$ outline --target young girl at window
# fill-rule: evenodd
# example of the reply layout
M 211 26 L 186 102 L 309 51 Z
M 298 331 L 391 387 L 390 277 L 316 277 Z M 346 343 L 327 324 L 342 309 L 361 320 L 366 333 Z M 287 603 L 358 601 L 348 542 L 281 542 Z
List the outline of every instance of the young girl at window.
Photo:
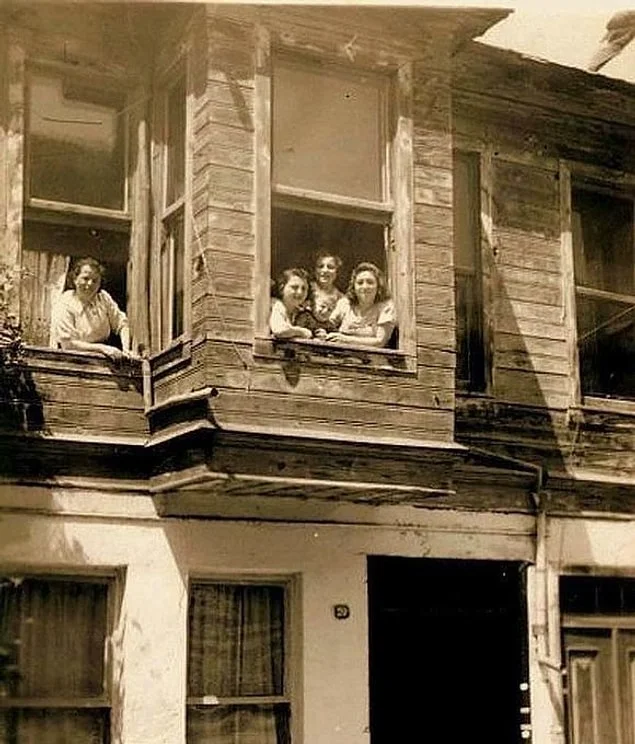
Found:
M 342 265 L 342 260 L 338 255 L 327 251 L 322 251 L 317 255 L 314 272 L 316 277 L 312 285 L 312 313 L 319 326 L 326 330 L 334 330 L 329 327 L 329 319 L 338 301 L 343 297 L 343 293 L 339 290 L 335 283 Z
M 309 339 L 313 335 L 310 329 L 297 324 L 299 317 L 303 311 L 309 292 L 309 280 L 307 272 L 300 268 L 290 268 L 281 273 L 276 283 L 277 298 L 272 301 L 270 320 L 270 328 L 272 335 L 276 338 L 285 339 L 300 338 Z
M 331 322 L 335 324 L 338 330 L 327 335 L 326 340 L 336 342 L 381 348 L 387 345 L 396 326 L 396 315 L 394 305 L 389 297 L 383 272 L 371 262 L 362 262 L 356 266 L 352 273 L 346 295 L 339 300 L 330 318 Z

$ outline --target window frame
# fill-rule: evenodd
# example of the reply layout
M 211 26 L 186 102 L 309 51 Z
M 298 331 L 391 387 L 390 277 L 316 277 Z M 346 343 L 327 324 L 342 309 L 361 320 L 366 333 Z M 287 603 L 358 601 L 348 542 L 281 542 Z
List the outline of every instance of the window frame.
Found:
M 387 66 L 365 59 L 363 64 L 336 58 L 328 49 L 310 54 L 280 39 L 273 45 L 268 31 L 261 27 L 257 37 L 255 88 L 256 188 L 256 231 L 254 355 L 267 358 L 287 358 L 291 355 L 303 362 L 322 364 L 327 357 L 337 365 L 339 358 L 350 364 L 416 373 L 416 322 L 414 292 L 414 175 L 412 62 L 405 59 Z M 363 217 L 365 221 L 385 223 L 391 214 L 389 239 L 386 239 L 386 277 L 396 309 L 399 331 L 399 349 L 376 349 L 353 345 L 341 345 L 341 351 L 315 339 L 299 344 L 296 340 L 275 341 L 269 333 L 269 316 L 271 297 L 272 236 L 271 231 L 272 207 L 277 206 L 298 210 L 300 204 L 331 216 Z M 392 133 L 384 142 L 385 158 L 383 180 L 385 194 L 382 202 L 327 194 L 273 184 L 272 101 L 274 60 L 317 69 L 329 65 L 358 75 L 362 73 L 386 76 L 387 82 L 383 134 Z
M 192 109 L 190 56 L 187 49 L 166 68 L 158 72 L 154 88 L 152 115 L 151 159 L 154 176 L 152 180 L 158 187 L 153 195 L 155 217 L 153 230 L 151 310 L 152 347 L 154 352 L 161 352 L 183 343 L 190 337 L 190 286 L 187 269 L 190 263 L 190 221 L 188 211 L 191 207 L 191 147 Z M 169 152 L 169 98 L 171 93 L 182 82 L 184 90 L 183 193 L 168 204 Z M 177 264 L 172 227 L 182 220 L 181 286 L 182 290 L 181 327 L 180 332 L 175 332 L 174 288 L 178 283 L 175 274 Z M 167 243 L 168 277 L 164 285 L 163 251 Z M 167 295 L 163 292 L 167 286 Z M 167 317 L 167 329 L 164 321 Z
M 300 741 L 301 725 L 297 698 L 300 681 L 300 663 L 301 655 L 299 604 L 299 578 L 295 575 L 239 575 L 233 574 L 203 575 L 195 574 L 189 576 L 187 594 L 188 599 L 186 616 L 187 632 L 187 642 L 185 681 L 186 692 L 185 701 L 185 717 L 187 722 L 189 710 L 196 707 L 215 708 L 240 705 L 287 704 L 289 709 L 289 729 L 291 742 Z M 189 633 L 191 591 L 193 587 L 206 585 L 227 586 L 268 586 L 281 588 L 284 594 L 284 656 L 283 679 L 284 694 L 280 696 L 245 696 L 230 698 L 218 698 L 214 695 L 198 697 L 188 695 L 190 655 L 190 631 Z
M 24 210 L 25 216 L 40 214 L 47 221 L 72 221 L 74 217 L 91 220 L 101 225 L 106 224 L 116 229 L 116 225 L 130 225 L 130 128 L 129 91 L 125 80 L 88 70 L 78 69 L 72 65 L 29 57 L 25 65 L 25 108 L 24 131 L 25 135 L 24 180 Z M 32 76 L 39 73 L 84 83 L 89 88 L 105 87 L 109 90 L 120 95 L 125 102 L 121 135 L 123 139 L 123 182 L 122 209 L 114 209 L 46 199 L 30 195 L 31 175 L 31 132 L 30 121 L 31 117 L 30 94 Z
M 96 709 L 105 711 L 106 723 L 103 742 L 107 744 L 110 740 L 112 735 L 114 709 L 113 682 L 113 674 L 114 662 L 112 650 L 112 642 L 121 602 L 118 592 L 121 577 L 116 573 L 49 573 L 38 571 L 24 571 L 11 570 L 2 572 L 1 578 L 16 580 L 32 579 L 48 583 L 61 582 L 80 584 L 105 585 L 107 594 L 106 599 L 106 610 L 105 631 L 103 639 L 103 664 L 102 695 L 98 697 L 76 697 L 68 698 L 44 697 L 46 698 L 0 696 L 0 711 L 29 709 L 30 710 L 77 710 Z
M 572 407 L 606 410 L 613 410 L 635 414 L 635 389 L 631 398 L 582 392 L 583 387 L 577 318 L 579 289 L 575 275 L 575 252 L 573 242 L 573 190 L 579 190 L 599 193 L 621 199 L 627 199 L 633 203 L 633 240 L 634 244 L 633 269 L 635 274 L 635 175 L 572 161 L 562 160 L 560 164 L 561 208 L 564 285 L 565 289 L 565 314 L 569 344 L 569 355 L 571 376 L 570 403 Z M 631 297 L 635 308 L 635 295 L 628 296 L 596 289 L 581 287 L 583 296 L 592 297 L 604 297 L 609 300 Z

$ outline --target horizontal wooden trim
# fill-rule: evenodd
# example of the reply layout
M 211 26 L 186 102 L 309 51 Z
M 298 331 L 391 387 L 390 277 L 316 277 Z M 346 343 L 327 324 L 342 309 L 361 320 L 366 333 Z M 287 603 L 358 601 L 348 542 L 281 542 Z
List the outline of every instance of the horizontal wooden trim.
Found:
M 583 615 L 564 615 L 561 623 L 563 628 L 596 629 L 635 629 L 635 618 L 631 615 L 615 615 L 598 613 Z
M 31 196 L 28 198 L 27 207 L 31 209 L 44 210 L 55 213 L 99 217 L 103 218 L 105 217 L 114 222 L 120 222 L 129 223 L 131 218 L 127 210 L 114 210 L 105 208 L 95 207 L 71 203 L 60 202 L 47 200 Z
M 206 387 L 201 389 L 188 393 L 173 396 L 154 405 L 146 409 L 146 414 L 148 415 L 169 409 L 180 405 L 183 403 L 188 403 L 206 400 L 218 396 L 218 390 L 213 387 Z
M 185 196 L 180 196 L 173 202 L 169 205 L 165 206 L 162 212 L 161 218 L 162 222 L 166 221 L 176 213 L 180 210 L 184 209 L 185 201 Z
M 576 285 L 576 294 L 585 297 L 622 303 L 623 304 L 635 305 L 635 295 L 628 295 L 580 285 Z
M 187 697 L 187 706 L 203 706 L 207 707 L 230 706 L 263 705 L 290 704 L 290 699 L 285 696 L 271 696 L 263 695 L 243 696 L 220 698 L 213 695 L 198 697 Z
M 287 362 L 294 362 L 353 367 L 360 367 L 366 370 L 374 370 L 395 373 L 413 374 L 416 370 L 416 357 L 395 349 L 382 349 L 353 345 L 347 345 L 316 340 L 285 340 L 268 337 L 256 337 L 254 341 L 254 356 L 279 360 Z
M 595 413 L 594 412 L 628 415 L 635 416 L 635 399 L 613 398 L 607 398 L 591 396 L 584 396 L 582 403 L 578 408 L 583 412 Z
M 385 224 L 390 223 L 394 209 L 392 202 L 379 202 L 303 189 L 273 183 L 272 188 L 273 206 L 306 212 L 324 212 L 336 216 L 349 217 L 356 217 L 363 221 L 370 221 Z
M 41 698 L 19 697 L 6 697 L 0 696 L 0 708 L 27 708 L 32 709 L 36 708 L 45 709 L 100 709 L 109 710 L 111 706 L 110 701 L 102 697 L 96 698 L 59 698 L 51 697 Z

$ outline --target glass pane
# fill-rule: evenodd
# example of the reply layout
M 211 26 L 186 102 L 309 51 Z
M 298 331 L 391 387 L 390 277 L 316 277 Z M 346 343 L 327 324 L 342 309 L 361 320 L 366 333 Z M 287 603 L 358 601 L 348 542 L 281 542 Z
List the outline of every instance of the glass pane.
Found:
M 263 705 L 210 708 L 189 708 L 187 720 L 187 744 L 206 744 L 210 742 L 217 744 L 290 744 L 289 707 L 286 703 L 276 705 Z
M 12 696 L 37 697 L 95 697 L 104 693 L 104 646 L 106 635 L 107 585 L 80 582 L 27 579 L 19 581 L 0 580 L 0 640 L 9 652 L 11 661 L 17 668 L 17 672 L 9 682 L 8 694 Z
M 28 142 L 29 162 L 29 196 L 56 201 L 119 210 L 124 208 L 124 174 L 125 163 L 124 142 L 123 99 L 104 92 L 76 86 L 57 77 L 33 74 L 30 79 L 29 138 Z
M 291 267 L 304 267 L 313 279 L 317 255 L 324 250 L 339 256 L 342 261 L 335 284 L 342 291 L 346 291 L 350 275 L 354 267 L 362 261 L 370 261 L 386 273 L 385 227 L 379 224 L 304 212 L 274 208 L 272 214 L 272 281 L 284 270 Z
M 46 710 L 28 709 L 14 710 L 0 711 L 0 744 L 107 744 L 108 711 L 99 709 L 93 710 L 53 709 Z
M 215 695 L 219 697 L 229 697 L 255 695 L 279 695 L 283 693 L 284 657 L 284 588 L 275 586 L 247 585 L 194 585 L 190 596 L 189 633 L 188 696 Z
M 457 273 L 455 285 L 456 303 L 457 345 L 457 361 L 456 376 L 457 380 L 467 385 L 472 390 L 481 390 L 484 386 L 484 351 L 483 346 L 481 304 L 475 286 L 475 276 Z
M 164 224 L 165 233 L 161 248 L 161 315 L 162 343 L 165 345 L 182 334 L 184 327 L 184 222 L 183 211 L 179 210 L 176 214 L 172 215 Z
M 629 578 L 581 576 L 567 576 L 560 579 L 561 612 L 572 614 L 587 614 L 630 615 L 635 613 L 635 579 Z
M 166 186 L 166 206 L 168 206 L 184 195 L 185 170 L 185 139 L 186 117 L 186 100 L 185 79 L 181 78 L 171 89 L 168 95 L 167 118 L 167 163 Z
M 173 338 L 177 338 L 183 333 L 184 327 L 184 222 L 182 211 L 175 219 L 171 227 L 171 233 L 174 249 L 174 290 L 172 310 L 172 334 Z
M 382 176 L 383 157 L 382 116 L 382 79 L 374 76 L 355 76 L 321 70 L 277 64 L 274 71 L 273 110 L 273 182 L 277 184 L 345 196 L 379 200 L 383 199 Z
M 573 226 L 573 240 L 576 284 L 623 294 L 634 294 L 634 273 L 635 269 L 633 245 L 633 202 L 629 199 L 624 199 L 596 192 L 576 189 L 572 194 Z
M 577 295 L 577 319 L 579 352 L 583 394 L 625 398 L 635 398 L 635 306 L 623 302 L 609 301 Z
M 454 181 L 453 188 L 454 232 L 455 260 L 456 266 L 465 269 L 477 269 L 480 264 L 479 260 L 480 248 L 480 184 L 479 153 L 454 151 Z

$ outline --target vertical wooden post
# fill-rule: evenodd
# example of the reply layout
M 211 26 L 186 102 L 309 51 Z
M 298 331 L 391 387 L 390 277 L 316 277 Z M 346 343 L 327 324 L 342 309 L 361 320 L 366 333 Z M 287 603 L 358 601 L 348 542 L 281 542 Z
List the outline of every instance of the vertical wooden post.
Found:
M 255 195 L 254 199 L 256 234 L 256 259 L 254 280 L 255 318 L 255 337 L 267 335 L 270 299 L 271 257 L 271 190 L 272 138 L 271 134 L 272 72 L 269 31 L 259 26 L 256 31 L 255 111 Z
M 413 68 L 412 63 L 404 63 L 398 68 L 395 94 L 396 126 L 393 150 L 393 181 L 392 196 L 395 207 L 393 219 L 394 245 L 390 249 L 390 267 L 395 278 L 394 296 L 399 322 L 400 346 L 409 356 L 416 357 L 416 317 L 414 275 L 414 238 L 413 221 L 414 199 L 413 150 L 413 114 L 412 110 Z
M 8 63 L 6 67 L 7 71 L 6 89 L 8 106 L 6 124 L 6 147 L 5 151 L 6 175 L 6 191 L 5 208 L 6 224 L 2 260 L 13 269 L 14 281 L 14 291 L 10 294 L 8 312 L 20 316 L 19 282 L 21 261 L 24 178 L 25 102 L 25 54 L 22 46 L 9 37 L 6 41 Z

